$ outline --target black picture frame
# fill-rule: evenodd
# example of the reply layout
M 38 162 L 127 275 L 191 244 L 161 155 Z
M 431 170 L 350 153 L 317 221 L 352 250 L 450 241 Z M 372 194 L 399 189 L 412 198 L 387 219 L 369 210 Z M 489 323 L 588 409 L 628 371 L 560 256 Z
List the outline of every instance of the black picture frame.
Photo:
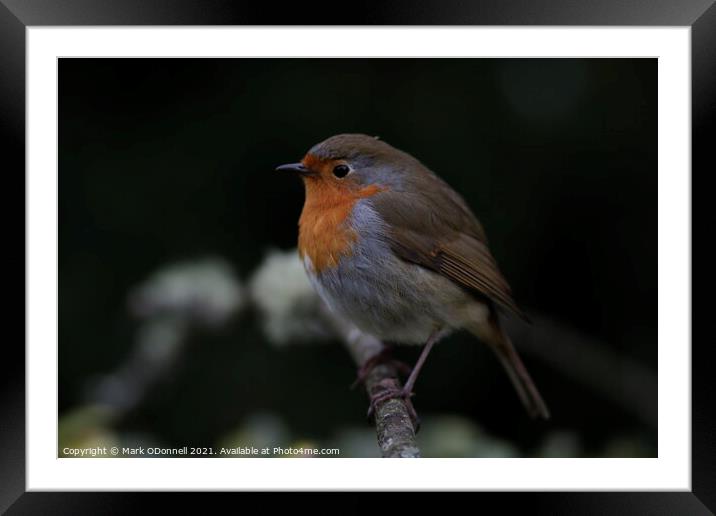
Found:
M 694 178 L 716 170 L 712 139 L 716 123 L 716 7 L 713 0 L 654 1 L 646 3 L 635 0 L 598 0 L 578 2 L 567 0 L 496 0 L 480 2 L 434 0 L 354 3 L 343 14 L 333 6 L 299 2 L 278 7 L 265 3 L 225 0 L 0 0 L 0 140 L 3 144 L 2 168 L 8 198 L 25 199 L 25 29 L 30 26 L 111 25 L 552 25 L 691 26 L 692 43 L 692 192 Z M 710 376 L 712 345 L 705 339 L 692 338 L 692 492 L 496 493 L 480 493 L 481 500 L 498 504 L 503 512 L 527 506 L 531 512 L 546 513 L 712 514 L 716 509 L 716 459 L 714 384 Z M 3 367 L 0 397 L 0 512 L 8 510 L 10 514 L 80 513 L 137 511 L 151 495 L 120 493 L 25 493 L 25 353 L 22 338 L 6 339 L 2 347 Z M 24 283 L 18 269 L 25 268 L 25 224 L 13 239 L 7 231 L 4 240 L 7 251 L 23 249 L 21 260 L 11 260 L 5 276 Z M 13 298 L 6 310 L 7 321 L 19 325 L 24 319 L 24 292 L 20 302 Z M 20 226 L 17 211 L 6 215 L 6 229 Z M 191 508 L 183 497 L 184 509 Z

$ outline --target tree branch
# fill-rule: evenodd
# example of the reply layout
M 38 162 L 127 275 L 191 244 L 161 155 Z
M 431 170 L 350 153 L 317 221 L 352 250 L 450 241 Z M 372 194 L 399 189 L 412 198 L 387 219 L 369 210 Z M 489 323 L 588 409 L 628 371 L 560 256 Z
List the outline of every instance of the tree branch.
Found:
M 415 432 L 408 407 L 403 399 L 393 398 L 377 404 L 374 412 L 378 443 L 384 458 L 413 458 L 420 457 L 420 452 L 415 439 Z M 374 356 L 380 353 L 383 349 L 383 344 L 378 340 L 361 332 L 352 325 L 333 314 L 324 306 L 323 315 L 333 326 L 359 368 Z M 401 389 L 396 369 L 391 364 L 381 363 L 371 369 L 365 380 L 365 387 L 369 397 L 388 388 Z

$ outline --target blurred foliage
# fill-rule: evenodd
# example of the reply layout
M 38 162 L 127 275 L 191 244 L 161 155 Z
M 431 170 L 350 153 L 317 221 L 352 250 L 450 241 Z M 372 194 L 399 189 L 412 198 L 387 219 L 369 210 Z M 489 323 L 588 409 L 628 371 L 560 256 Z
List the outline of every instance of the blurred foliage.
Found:
M 86 448 L 109 447 L 117 445 L 119 441 L 115 432 L 111 428 L 112 412 L 105 407 L 94 405 L 86 405 L 76 410 L 65 412 L 60 419 L 58 427 L 58 456 L 63 457 L 71 456 L 62 452 L 66 447 L 79 449 Z
M 286 442 L 339 443 L 354 456 L 370 456 L 371 426 L 361 421 L 367 403 L 364 393 L 347 389 L 356 372 L 345 351 L 335 343 L 318 346 L 269 346 L 281 336 L 268 328 L 250 278 L 272 248 L 293 249 L 303 194 L 300 182 L 273 174 L 274 165 L 298 160 L 311 145 L 337 132 L 366 132 L 414 154 L 461 192 L 486 227 L 492 248 L 522 307 L 544 313 L 604 342 L 612 352 L 656 370 L 657 173 L 657 61 L 648 59 L 60 59 L 59 70 L 59 395 L 61 442 L 138 439 L 176 446 L 258 441 L 273 432 Z M 425 421 L 419 438 L 426 455 L 655 456 L 657 431 L 549 367 L 526 356 L 529 368 L 553 411 L 549 424 L 528 421 L 494 357 L 467 335 L 457 334 L 437 347 L 418 382 L 415 404 Z M 134 289 L 170 264 L 199 260 L 207 256 L 220 256 L 257 305 L 212 325 L 182 327 L 180 351 L 142 397 L 116 421 L 105 421 L 85 407 L 99 383 L 131 361 L 146 326 Z M 228 300 L 243 303 L 241 286 L 224 291 Z M 398 349 L 398 357 L 414 362 L 418 349 Z M 607 381 L 620 385 L 619 369 Z

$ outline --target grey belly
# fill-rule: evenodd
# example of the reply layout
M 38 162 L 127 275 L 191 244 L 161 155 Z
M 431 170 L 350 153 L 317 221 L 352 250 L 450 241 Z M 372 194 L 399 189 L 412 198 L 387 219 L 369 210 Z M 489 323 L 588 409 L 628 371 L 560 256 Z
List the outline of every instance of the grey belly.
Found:
M 306 267 L 314 287 L 322 298 L 334 312 L 350 321 L 363 331 L 387 342 L 411 344 L 423 344 L 436 329 L 446 331 L 462 326 L 466 307 L 474 304 L 473 298 L 446 278 L 417 265 L 406 262 L 396 257 L 380 242 L 369 241 L 355 247 L 353 255 L 342 259 L 337 267 L 315 274 L 311 273 L 311 264 L 307 262 Z

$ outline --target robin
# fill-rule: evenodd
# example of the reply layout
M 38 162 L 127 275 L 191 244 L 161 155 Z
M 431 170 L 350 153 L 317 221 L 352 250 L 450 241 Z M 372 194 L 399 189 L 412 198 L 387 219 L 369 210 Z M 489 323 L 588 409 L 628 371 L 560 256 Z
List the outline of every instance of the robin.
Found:
M 494 350 L 528 412 L 533 417 L 549 418 L 548 409 L 511 342 L 499 322 L 498 309 L 525 318 L 489 250 L 484 229 L 461 196 L 414 157 L 375 137 L 359 134 L 339 134 L 313 146 L 300 162 L 280 166 L 275 170 L 299 174 L 305 186 L 305 202 L 299 221 L 298 250 L 306 271 L 315 290 L 332 311 L 356 325 L 360 330 L 388 343 L 425 345 L 402 390 L 378 393 L 372 397 L 371 407 L 389 398 L 400 397 L 410 401 L 418 374 L 435 344 L 453 331 L 465 328 Z

